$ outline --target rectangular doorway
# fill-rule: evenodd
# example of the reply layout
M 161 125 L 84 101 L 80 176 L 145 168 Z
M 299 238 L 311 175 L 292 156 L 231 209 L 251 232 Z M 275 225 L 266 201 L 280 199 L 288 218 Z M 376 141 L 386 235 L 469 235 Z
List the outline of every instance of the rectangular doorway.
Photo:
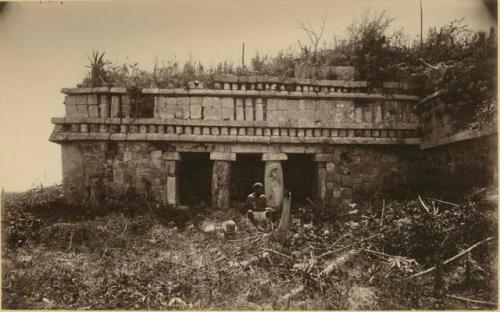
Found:
M 282 162 L 283 169 L 284 189 L 292 192 L 293 204 L 306 204 L 307 202 L 306 197 L 313 199 L 314 181 L 314 174 L 315 168 L 313 160 L 313 155 L 305 154 L 288 154 L 288 160 Z
M 249 194 L 253 192 L 252 186 L 256 182 L 264 183 L 264 170 L 265 164 L 262 160 L 262 155 L 255 153 L 247 153 L 243 154 L 237 154 L 236 163 L 234 161 L 231 176 L 231 185 L 230 190 L 232 201 L 241 203 L 244 202 Z
M 212 175 L 212 170 L 213 162 L 210 160 L 209 153 L 191 153 L 181 153 L 181 159 L 179 169 L 179 199 L 180 203 L 188 206 L 199 205 L 204 205 L 209 206 L 211 201 Z

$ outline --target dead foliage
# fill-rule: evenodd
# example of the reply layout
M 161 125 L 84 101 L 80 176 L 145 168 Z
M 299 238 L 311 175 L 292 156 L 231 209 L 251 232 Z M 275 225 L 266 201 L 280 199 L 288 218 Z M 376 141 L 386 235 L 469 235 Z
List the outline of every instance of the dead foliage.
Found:
M 27 224 L 23 232 L 35 231 L 28 243 L 4 245 L 2 264 L 3 308 L 16 309 L 248 309 L 366 309 L 451 308 L 484 307 L 496 301 L 495 282 L 496 257 L 492 244 L 494 238 L 468 251 L 474 244 L 494 234 L 487 218 L 480 219 L 492 209 L 476 200 L 453 203 L 423 197 L 409 202 L 391 201 L 345 205 L 336 220 L 311 221 L 299 218 L 300 214 L 292 215 L 286 239 L 282 244 L 271 239 L 271 233 L 260 232 L 246 217 L 236 210 L 211 212 L 204 212 L 198 217 L 205 221 L 178 225 L 167 220 L 167 216 L 144 212 L 133 217 L 116 212 L 87 219 L 71 218 L 59 220 L 40 213 L 40 226 L 35 229 Z M 47 193 L 58 193 L 57 188 L 40 188 L 21 194 L 7 194 L 3 202 L 9 223 L 43 208 L 36 205 L 27 208 L 29 197 L 52 198 Z M 435 246 L 446 257 L 442 263 L 442 297 L 434 298 L 434 274 L 410 277 L 435 266 L 435 249 L 422 249 L 426 245 Z M 236 233 L 230 237 L 202 231 L 207 222 L 218 224 L 230 219 L 236 223 Z M 423 226 L 435 236 L 424 236 L 420 230 Z M 2 235 L 10 229 L 3 218 Z M 461 254 L 451 262 L 445 260 Z

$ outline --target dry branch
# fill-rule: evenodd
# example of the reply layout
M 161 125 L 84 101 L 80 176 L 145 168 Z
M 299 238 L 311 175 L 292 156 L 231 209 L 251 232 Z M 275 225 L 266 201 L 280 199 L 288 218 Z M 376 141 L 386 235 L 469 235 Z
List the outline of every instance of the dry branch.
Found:
M 288 309 L 291 298 L 299 294 L 305 290 L 305 286 L 303 285 L 300 286 L 292 290 L 288 293 L 278 299 L 278 302 L 277 302 L 279 306 L 286 306 Z
M 281 256 L 287 258 L 291 260 L 293 260 L 293 258 L 292 257 L 287 255 L 271 249 L 265 248 L 260 248 L 264 251 L 267 251 Z
M 351 259 L 352 257 L 358 253 L 358 251 L 354 249 L 352 249 L 347 252 L 343 254 L 336 258 L 328 264 L 328 265 L 324 270 L 320 272 L 319 276 L 327 276 Z
M 487 305 L 495 307 L 498 305 L 496 303 L 492 302 L 483 301 L 472 299 L 467 298 L 453 295 L 447 295 L 445 296 L 456 300 L 458 300 L 472 303 L 479 304 Z
M 329 255 L 342 250 L 346 249 L 355 245 L 363 242 L 374 238 L 380 236 L 380 234 L 376 234 L 371 236 L 370 236 L 360 241 L 352 243 L 346 246 L 330 251 L 327 252 L 319 256 L 318 257 L 318 258 L 322 258 Z
M 492 240 L 493 239 L 492 235 L 484 240 L 476 243 L 470 247 L 456 255 L 448 259 L 443 262 L 443 266 L 467 254 L 472 251 L 472 250 L 485 243 Z M 408 279 L 420 276 L 431 272 L 435 270 L 436 268 L 437 267 L 432 267 L 426 270 L 410 276 Z
M 425 204 L 420 196 L 418 196 L 418 198 L 420 205 L 428 212 L 426 213 L 430 213 L 430 210 Z

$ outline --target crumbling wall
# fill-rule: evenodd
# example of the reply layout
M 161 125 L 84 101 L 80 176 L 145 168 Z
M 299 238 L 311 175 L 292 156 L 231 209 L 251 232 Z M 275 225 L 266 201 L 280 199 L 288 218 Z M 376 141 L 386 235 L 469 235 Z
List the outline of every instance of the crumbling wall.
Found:
M 427 190 L 443 197 L 452 199 L 461 197 L 469 194 L 473 191 L 485 187 L 497 186 L 498 172 L 498 157 L 497 134 L 492 134 L 465 140 L 458 141 L 428 148 L 421 151 L 422 158 L 420 175 L 427 185 Z
M 418 148 L 409 146 L 379 146 L 347 145 L 343 146 L 326 147 L 326 151 L 333 154 L 333 160 L 325 163 L 327 201 L 338 202 L 342 200 L 351 199 L 355 201 L 364 200 L 381 196 L 388 198 L 408 197 L 417 186 L 411 179 L 411 174 L 418 159 Z
M 443 97 L 447 90 L 439 90 L 419 102 L 416 109 L 422 123 L 421 164 L 420 176 L 427 186 L 427 191 L 451 198 L 463 196 L 476 188 L 494 186 L 497 182 L 497 130 L 495 124 L 487 124 L 471 123 L 469 116 L 461 116 L 459 111 L 453 106 L 457 103 L 447 103 Z

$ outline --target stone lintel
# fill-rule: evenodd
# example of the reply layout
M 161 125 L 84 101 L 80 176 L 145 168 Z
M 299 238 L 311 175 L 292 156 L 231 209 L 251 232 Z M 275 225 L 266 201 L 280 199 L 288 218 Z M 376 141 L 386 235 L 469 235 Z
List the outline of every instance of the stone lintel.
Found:
M 211 152 L 210 155 L 210 160 L 215 160 L 232 161 L 236 161 L 236 153 L 232 153 L 216 152 Z
M 162 157 L 165 161 L 166 160 L 180 161 L 180 154 L 177 152 L 164 152 Z
M 284 161 L 288 159 L 287 154 L 283 153 L 266 153 L 262 155 L 262 161 Z
M 334 155 L 332 154 L 314 154 L 313 159 L 314 162 L 330 162 L 334 161 Z

